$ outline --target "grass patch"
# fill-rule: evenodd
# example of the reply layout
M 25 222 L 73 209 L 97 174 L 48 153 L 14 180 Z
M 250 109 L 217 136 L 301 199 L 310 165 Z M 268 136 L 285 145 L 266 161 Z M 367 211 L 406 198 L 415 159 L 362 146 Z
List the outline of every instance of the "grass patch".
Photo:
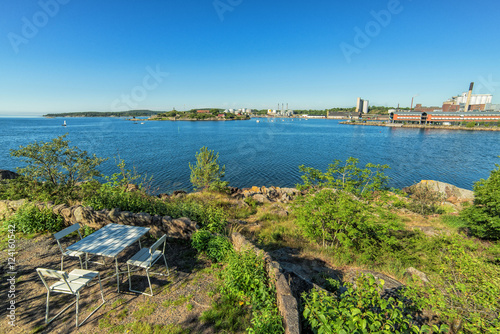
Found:
M 204 312 L 200 318 L 204 322 L 214 325 L 215 329 L 220 331 L 224 330 L 233 333 L 244 330 L 251 326 L 251 314 L 249 306 L 242 305 L 235 299 L 230 300 L 226 299 L 224 300 L 219 300 L 213 303 L 211 309 Z
M 156 305 L 146 302 L 145 304 L 144 302 L 140 308 L 132 313 L 133 317 L 139 320 L 144 317 L 151 315 L 155 311 L 156 307 Z
M 178 325 L 172 325 L 172 324 L 164 326 L 160 325 L 156 325 L 152 326 L 150 324 L 138 321 L 125 325 L 125 329 L 126 329 L 132 333 L 151 334 L 189 334 L 191 330 L 185 329 Z
M 452 227 L 458 229 L 462 229 L 467 227 L 467 222 L 457 215 L 451 215 L 447 214 L 440 217 L 441 218 L 441 222 L 447 226 Z
M 191 293 L 190 295 L 184 296 L 182 296 L 175 300 L 167 300 L 162 303 L 162 305 L 166 308 L 173 307 L 177 307 L 184 304 L 189 301 L 193 298 L 193 295 Z

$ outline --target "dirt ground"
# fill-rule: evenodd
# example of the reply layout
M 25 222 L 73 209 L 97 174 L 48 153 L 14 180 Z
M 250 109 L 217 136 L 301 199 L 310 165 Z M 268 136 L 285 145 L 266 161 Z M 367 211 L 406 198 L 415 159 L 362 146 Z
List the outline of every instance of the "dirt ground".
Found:
M 215 291 L 215 275 L 210 263 L 200 259 L 187 242 L 169 240 L 166 251 L 167 261 L 170 271 L 170 276 L 150 275 L 154 293 L 153 297 L 129 292 L 127 274 L 120 275 L 120 293 L 117 292 L 116 277 L 109 278 L 115 271 L 114 261 L 110 258 L 106 259 L 105 265 L 91 263 L 88 269 L 100 271 L 103 282 L 103 290 L 106 303 L 89 318 L 78 330 L 75 324 L 75 307 L 74 305 L 45 327 L 46 290 L 35 268 L 60 269 L 60 251 L 55 240 L 49 233 L 30 239 L 17 239 L 16 271 L 15 298 L 15 327 L 9 326 L 8 311 L 9 304 L 8 296 L 10 285 L 7 281 L 7 251 L 0 252 L 0 260 L 2 264 L 2 280 L 0 286 L 1 305 L 0 312 L 0 333 L 149 333 L 217 333 L 211 326 L 203 323 L 199 318 L 202 312 L 209 308 Z M 82 320 L 102 302 L 98 284 L 81 290 L 79 319 Z M 75 300 L 74 296 L 62 294 L 50 294 L 50 317 L 54 316 L 68 304 Z M 132 275 L 133 289 L 149 292 L 147 279 L 143 270 Z M 136 243 L 119 256 L 120 271 L 127 272 L 126 260 L 138 251 L 140 246 Z M 67 272 L 79 268 L 79 259 L 65 257 L 64 268 Z M 166 273 L 166 269 L 162 261 L 158 261 L 152 271 Z M 151 240 L 142 239 L 142 246 L 148 246 Z M 77 242 L 77 238 L 69 242 Z

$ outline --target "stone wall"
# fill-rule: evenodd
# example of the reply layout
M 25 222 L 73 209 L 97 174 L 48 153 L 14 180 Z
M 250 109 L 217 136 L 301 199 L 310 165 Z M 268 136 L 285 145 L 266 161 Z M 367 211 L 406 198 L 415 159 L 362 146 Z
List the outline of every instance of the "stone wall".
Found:
M 231 236 L 231 240 L 236 251 L 240 251 L 242 249 L 251 249 L 257 254 L 261 254 L 266 262 L 266 268 L 269 276 L 273 282 L 276 288 L 277 300 L 279 310 L 283 318 L 285 331 L 286 334 L 300 334 L 300 321 L 297 301 L 293 294 L 286 278 L 282 271 L 279 263 L 273 260 L 269 254 L 258 248 L 248 241 L 245 237 L 238 233 L 233 233 Z
M 51 202 L 46 203 L 38 202 L 34 203 L 39 209 L 46 208 L 50 208 L 54 213 L 63 217 L 64 221 L 67 226 L 77 223 L 83 226 L 88 226 L 94 229 L 99 229 L 109 223 L 114 223 L 137 226 L 146 226 L 151 228 L 150 232 L 155 238 L 159 238 L 164 234 L 174 238 L 189 239 L 192 233 L 198 229 L 197 223 L 185 217 L 175 219 L 169 216 L 165 216 L 151 215 L 147 213 L 134 213 L 118 209 L 94 211 L 92 207 L 87 207 L 79 205 L 73 206 L 68 206 L 64 204 L 55 205 Z M 13 213 L 22 205 L 25 203 L 25 200 L 17 201 L 0 201 L 0 219 L 4 218 Z

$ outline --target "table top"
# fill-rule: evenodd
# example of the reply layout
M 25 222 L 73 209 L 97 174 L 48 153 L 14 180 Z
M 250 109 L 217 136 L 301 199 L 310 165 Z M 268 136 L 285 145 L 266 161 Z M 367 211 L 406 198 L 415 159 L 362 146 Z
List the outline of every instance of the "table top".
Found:
M 150 230 L 149 228 L 110 223 L 97 231 L 77 242 L 67 247 L 68 250 L 79 251 L 91 254 L 110 257 L 115 257 L 127 247 L 131 245 L 138 240 Z

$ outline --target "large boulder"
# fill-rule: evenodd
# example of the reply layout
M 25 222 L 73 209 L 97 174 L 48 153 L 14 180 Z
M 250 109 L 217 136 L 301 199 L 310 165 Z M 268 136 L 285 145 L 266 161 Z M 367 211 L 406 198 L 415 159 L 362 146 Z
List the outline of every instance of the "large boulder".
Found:
M 474 195 L 473 191 L 457 187 L 451 184 L 446 183 L 432 180 L 423 180 L 418 183 L 402 190 L 408 193 L 412 193 L 416 187 L 425 187 L 430 190 L 440 193 L 447 199 L 452 202 L 460 201 L 471 201 L 474 199 Z
M 20 176 L 16 173 L 8 170 L 0 170 L 0 180 L 3 180 L 14 179 Z

